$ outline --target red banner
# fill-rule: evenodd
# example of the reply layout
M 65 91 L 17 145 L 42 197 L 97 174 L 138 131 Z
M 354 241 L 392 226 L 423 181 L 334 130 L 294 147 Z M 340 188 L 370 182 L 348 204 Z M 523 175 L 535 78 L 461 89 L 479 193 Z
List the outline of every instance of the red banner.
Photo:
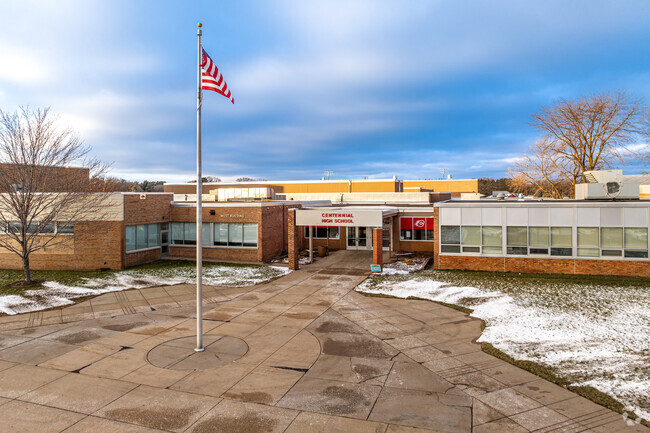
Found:
M 413 220 L 412 218 L 400 218 L 400 228 L 403 230 L 412 230 Z
M 413 218 L 413 226 L 415 230 L 425 230 L 426 228 L 426 218 Z

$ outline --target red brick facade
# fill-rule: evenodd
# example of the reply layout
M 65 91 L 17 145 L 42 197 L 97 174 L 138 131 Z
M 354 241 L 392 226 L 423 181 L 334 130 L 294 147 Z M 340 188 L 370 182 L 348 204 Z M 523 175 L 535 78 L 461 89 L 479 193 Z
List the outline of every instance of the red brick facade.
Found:
M 238 206 L 234 204 L 230 206 L 204 206 L 202 213 L 203 223 L 258 223 L 258 247 L 250 247 L 203 246 L 203 259 L 208 260 L 215 260 L 253 262 L 260 262 L 267 261 L 282 254 L 286 249 L 285 243 L 288 214 L 288 209 L 300 206 L 299 204 L 292 205 L 276 204 L 269 205 L 261 204 L 253 206 Z M 171 211 L 171 221 L 176 222 L 196 222 L 196 206 L 172 206 Z M 169 245 L 170 257 L 195 259 L 195 247 L 191 245 Z
M 373 264 L 378 265 L 383 265 L 383 229 L 379 228 L 372 229 L 373 243 Z
M 487 271 L 534 273 L 590 274 L 597 275 L 613 275 L 650 277 L 650 264 L 646 261 L 628 261 L 573 259 L 555 259 L 508 257 L 457 256 L 447 255 L 439 255 L 434 262 L 435 269 L 479 270 Z
M 160 193 L 152 194 L 139 194 L 133 193 L 123 195 L 124 217 L 124 226 L 142 224 L 169 223 L 171 215 L 171 202 L 173 198 L 173 194 L 164 194 Z M 124 256 L 123 267 L 128 267 L 155 261 L 160 259 L 161 255 L 161 247 L 139 251 L 127 252 L 124 247 Z M 124 230 L 122 230 L 122 237 L 124 237 Z
M 299 252 L 301 245 L 300 241 L 302 235 L 298 232 L 302 228 L 295 225 L 295 210 L 289 210 L 288 215 L 288 254 L 289 270 L 299 270 Z

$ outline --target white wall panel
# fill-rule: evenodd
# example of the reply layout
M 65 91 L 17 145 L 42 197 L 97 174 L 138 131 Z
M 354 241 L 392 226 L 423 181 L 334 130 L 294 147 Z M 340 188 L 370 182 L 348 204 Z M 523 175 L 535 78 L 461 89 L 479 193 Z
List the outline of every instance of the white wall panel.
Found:
M 461 209 L 461 219 L 462 225 L 481 225 L 481 208 L 476 207 L 474 208 L 468 208 L 466 207 Z
M 596 227 L 600 225 L 600 208 L 594 207 L 587 207 L 583 208 L 577 208 L 578 213 L 577 224 L 578 226 L 587 227 Z
M 506 224 L 509 226 L 528 226 L 528 208 L 506 208 Z
M 461 225 L 461 208 L 449 208 L 445 207 L 443 208 L 439 208 L 440 218 L 440 225 Z
M 548 227 L 550 222 L 549 217 L 549 208 L 531 207 L 528 210 L 528 218 L 529 226 L 544 226 Z
M 647 208 L 624 208 L 624 225 L 627 227 L 648 227 L 647 212 Z
M 621 227 L 623 224 L 623 217 L 622 208 L 612 207 L 604 207 L 600 209 L 600 221 L 602 227 Z
M 550 208 L 550 225 L 556 227 L 569 227 L 573 225 L 572 208 Z
M 487 226 L 502 226 L 502 208 L 481 208 L 482 218 L 482 225 Z

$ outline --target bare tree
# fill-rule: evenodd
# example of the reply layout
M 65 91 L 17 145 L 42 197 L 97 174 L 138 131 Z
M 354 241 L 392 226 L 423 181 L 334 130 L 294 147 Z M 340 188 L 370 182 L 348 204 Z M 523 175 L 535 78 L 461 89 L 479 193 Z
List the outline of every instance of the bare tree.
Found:
M 545 106 L 532 116 L 532 125 L 544 134 L 523 157 L 518 159 L 509 170 L 510 175 L 518 190 L 532 187 L 536 194 L 558 198 L 573 194 L 574 184 L 585 181 L 584 171 L 603 169 L 623 164 L 628 160 L 642 158 L 643 146 L 637 146 L 638 140 L 647 130 L 643 120 L 644 107 L 641 101 L 632 98 L 623 92 L 614 94 L 605 93 L 572 100 L 563 99 L 551 106 Z
M 93 192 L 97 186 L 96 179 L 102 178 L 107 167 L 89 156 L 90 149 L 84 146 L 77 134 L 71 128 L 59 128 L 55 117 L 47 109 L 32 111 L 26 107 L 15 113 L 0 112 L 0 247 L 18 255 L 22 259 L 26 284 L 31 284 L 30 255 L 35 252 L 68 242 L 71 236 L 61 236 L 74 230 L 74 222 L 99 217 L 109 195 Z M 74 164 L 85 168 L 70 168 Z

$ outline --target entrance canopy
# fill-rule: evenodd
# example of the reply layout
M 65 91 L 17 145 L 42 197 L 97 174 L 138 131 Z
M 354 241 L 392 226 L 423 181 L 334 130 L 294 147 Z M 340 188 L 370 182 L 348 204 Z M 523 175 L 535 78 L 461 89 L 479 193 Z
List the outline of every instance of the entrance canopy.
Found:
M 378 207 L 374 208 L 346 207 L 324 207 L 318 208 L 296 209 L 296 226 L 333 226 L 356 227 L 365 227 L 382 228 L 384 219 L 398 214 L 398 209 Z

